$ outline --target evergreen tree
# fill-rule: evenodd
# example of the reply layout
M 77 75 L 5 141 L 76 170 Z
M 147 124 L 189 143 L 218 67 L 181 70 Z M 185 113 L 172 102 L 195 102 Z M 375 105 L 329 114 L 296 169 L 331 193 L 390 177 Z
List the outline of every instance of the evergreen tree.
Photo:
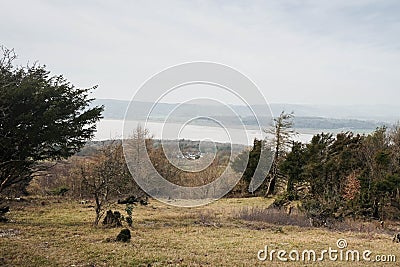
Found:
M 76 88 L 61 76 L 50 76 L 50 72 L 44 66 L 36 65 L 25 67 L 13 67 L 13 61 L 16 57 L 12 50 L 3 48 L 3 55 L 0 59 L 0 194 L 6 190 L 12 188 L 22 190 L 26 187 L 32 178 L 32 174 L 38 170 L 38 163 L 48 160 L 55 160 L 69 157 L 81 149 L 88 140 L 92 138 L 96 129 L 95 123 L 101 118 L 102 107 L 89 107 L 92 100 L 88 96 L 90 89 L 80 89 Z

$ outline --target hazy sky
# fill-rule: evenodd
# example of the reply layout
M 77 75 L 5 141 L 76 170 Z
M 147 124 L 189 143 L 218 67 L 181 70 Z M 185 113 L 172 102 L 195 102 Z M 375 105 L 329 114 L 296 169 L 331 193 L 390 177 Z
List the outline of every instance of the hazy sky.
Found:
M 192 61 L 214 61 L 234 67 L 249 77 L 259 86 L 269 102 L 350 104 L 397 104 L 400 98 L 400 1 L 348 1 L 136 1 L 1 1 L 0 43 L 9 48 L 15 48 L 21 64 L 37 60 L 48 67 L 54 74 L 64 74 L 66 78 L 79 87 L 99 86 L 93 96 L 100 98 L 130 99 L 135 91 L 147 78 L 169 66 Z

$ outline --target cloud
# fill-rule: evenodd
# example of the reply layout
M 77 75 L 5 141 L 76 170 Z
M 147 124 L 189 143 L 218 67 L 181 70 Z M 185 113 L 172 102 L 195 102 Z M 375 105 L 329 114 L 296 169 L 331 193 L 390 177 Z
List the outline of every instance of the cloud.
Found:
M 400 94 L 399 86 L 400 52 L 399 42 L 400 30 L 400 4 L 396 1 L 305 1 L 301 2 L 287 1 L 250 2 L 245 4 L 240 1 L 91 1 L 83 2 L 47 1 L 9 1 L 1 5 L 5 11 L 0 18 L 0 32 L 3 44 L 16 49 L 22 62 L 38 60 L 48 66 L 55 74 L 62 73 L 77 86 L 85 87 L 100 84 L 94 96 L 102 98 L 130 99 L 133 93 L 147 78 L 166 67 L 184 62 L 198 60 L 214 61 L 230 65 L 242 71 L 257 83 L 270 102 L 351 104 L 356 103 L 381 103 L 396 104 Z

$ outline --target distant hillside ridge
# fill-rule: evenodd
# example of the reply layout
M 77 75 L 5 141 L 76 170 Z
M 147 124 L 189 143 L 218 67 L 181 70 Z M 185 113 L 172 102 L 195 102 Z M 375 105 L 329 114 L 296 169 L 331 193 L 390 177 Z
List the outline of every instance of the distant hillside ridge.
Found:
M 341 129 L 345 130 L 360 129 L 373 130 L 380 126 L 393 124 L 400 119 L 400 108 L 393 106 L 369 105 L 360 105 L 350 106 L 283 104 L 270 104 L 272 112 L 275 117 L 279 115 L 282 111 L 295 113 L 295 127 L 299 129 L 305 128 L 314 129 Z M 202 113 L 206 109 L 208 114 L 219 114 L 214 117 L 226 123 L 231 127 L 239 127 L 237 118 L 227 109 L 214 105 L 182 104 L 174 113 L 172 121 L 181 123 Z M 95 99 L 92 104 L 95 105 L 104 105 L 105 109 L 103 113 L 104 119 L 110 119 L 121 120 L 125 118 L 125 114 L 130 101 L 109 99 Z M 179 104 L 163 103 L 157 103 L 154 108 L 149 119 L 151 121 L 163 121 L 168 114 L 176 108 Z M 238 114 L 245 125 L 255 126 L 256 122 L 249 107 L 237 105 L 229 105 Z M 139 107 L 137 110 L 143 110 L 143 114 L 135 114 L 134 119 L 141 120 L 145 120 L 147 117 L 146 111 L 152 108 L 154 103 L 135 101 L 133 104 Z M 269 113 L 264 117 L 258 118 L 262 126 L 270 122 Z M 257 114 L 266 108 L 259 105 L 250 106 Z M 207 125 L 207 122 L 201 121 L 196 124 Z M 128 119 L 133 117 L 128 115 Z

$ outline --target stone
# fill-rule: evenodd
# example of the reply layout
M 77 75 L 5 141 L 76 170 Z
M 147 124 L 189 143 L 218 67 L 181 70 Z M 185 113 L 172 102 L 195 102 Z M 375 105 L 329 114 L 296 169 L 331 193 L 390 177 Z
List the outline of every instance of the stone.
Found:
M 394 233 L 393 242 L 398 243 L 400 243 L 400 232 L 395 234 Z
M 125 228 L 126 229 L 122 229 L 118 235 L 116 239 L 116 241 L 123 242 L 130 242 L 131 236 L 130 230 Z
M 109 210 L 106 213 L 106 215 L 103 221 L 103 225 L 110 227 L 121 227 L 122 225 L 121 220 L 121 216 L 120 212 L 116 211 L 112 212 L 113 211 Z

